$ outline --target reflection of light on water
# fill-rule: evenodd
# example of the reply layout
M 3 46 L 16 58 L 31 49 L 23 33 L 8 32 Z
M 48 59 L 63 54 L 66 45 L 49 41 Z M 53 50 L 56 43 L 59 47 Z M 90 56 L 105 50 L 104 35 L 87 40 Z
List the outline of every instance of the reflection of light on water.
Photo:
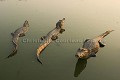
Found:
M 1 2 L 4 1 L 8 1 L 6 0 L 0 0 Z M 20 1 L 28 1 L 26 0 L 17 0 Z
M 20 1 L 28 1 L 26 0 L 17 0 Z
M 7 1 L 5 0 L 0 0 L 1 1 Z

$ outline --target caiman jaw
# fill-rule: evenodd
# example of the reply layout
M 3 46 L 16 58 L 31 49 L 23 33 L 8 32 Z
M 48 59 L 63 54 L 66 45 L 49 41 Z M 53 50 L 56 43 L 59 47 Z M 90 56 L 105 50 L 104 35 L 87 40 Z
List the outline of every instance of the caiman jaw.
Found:
M 79 58 L 84 59 L 86 58 L 86 53 L 80 52 L 76 52 L 78 53 L 74 56 L 79 59 Z
M 77 58 L 83 58 L 83 55 L 80 53 L 78 53 L 74 56 Z

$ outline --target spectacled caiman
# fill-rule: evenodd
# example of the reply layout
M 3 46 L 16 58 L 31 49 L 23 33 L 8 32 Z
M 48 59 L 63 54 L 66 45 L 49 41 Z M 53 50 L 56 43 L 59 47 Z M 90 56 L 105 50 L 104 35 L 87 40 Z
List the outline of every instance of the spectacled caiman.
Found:
M 26 35 L 24 34 L 28 31 L 29 25 L 28 21 L 26 20 L 23 25 L 23 26 L 17 29 L 17 31 L 16 29 L 14 33 L 11 33 L 12 37 L 13 37 L 12 40 L 14 47 L 13 51 L 7 58 L 14 56 L 16 54 L 17 54 L 18 45 L 19 37 L 22 37 Z
M 76 55 L 74 55 L 78 58 L 85 59 L 87 59 L 91 57 L 96 57 L 96 53 L 98 52 L 99 48 L 101 48 L 105 46 L 107 44 L 102 43 L 102 39 L 106 36 L 113 31 L 115 30 L 109 30 L 104 33 L 92 39 L 86 39 L 83 44 L 83 47 L 78 49 Z
M 39 61 L 42 65 L 42 63 L 39 58 L 40 55 L 45 48 L 53 41 L 59 38 L 58 37 L 58 36 L 61 32 L 61 34 L 66 30 L 64 29 L 63 29 L 65 18 L 61 19 L 63 20 L 59 20 L 56 24 L 56 27 L 52 30 L 45 36 L 41 37 L 42 42 L 38 48 L 37 50 L 37 54 L 36 52 L 38 63 Z

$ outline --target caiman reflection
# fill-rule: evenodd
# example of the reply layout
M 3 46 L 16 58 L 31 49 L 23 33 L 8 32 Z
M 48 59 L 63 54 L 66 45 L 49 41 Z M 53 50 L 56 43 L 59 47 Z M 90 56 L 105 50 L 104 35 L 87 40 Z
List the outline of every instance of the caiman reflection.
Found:
M 85 68 L 87 64 L 87 59 L 81 59 L 79 58 L 76 64 L 75 70 L 74 73 L 74 77 L 78 77 Z

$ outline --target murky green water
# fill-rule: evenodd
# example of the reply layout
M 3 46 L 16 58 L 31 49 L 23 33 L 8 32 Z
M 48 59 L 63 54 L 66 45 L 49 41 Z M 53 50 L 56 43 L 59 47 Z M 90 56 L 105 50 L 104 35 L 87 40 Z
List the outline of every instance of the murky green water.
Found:
M 7 0 L 0 0 L 0 80 L 120 80 L 120 65 L 119 60 L 120 62 L 120 49 L 119 44 L 120 38 L 119 33 L 120 35 L 120 1 L 116 0 L 60 0 Z M 91 38 L 96 36 L 110 29 L 114 29 L 115 31 L 105 38 L 105 41 L 107 45 L 105 48 L 100 49 L 96 58 L 92 58 L 87 61 L 80 61 L 82 60 L 76 61 L 78 60 L 74 56 L 78 47 L 82 46 L 82 41 L 87 38 Z M 55 27 L 55 24 L 58 20 L 63 18 L 64 16 L 66 19 L 65 23 L 65 27 L 66 31 L 65 30 L 64 34 L 60 35 L 59 39 L 70 40 L 80 40 L 80 42 L 62 43 L 56 43 L 54 42 L 47 47 L 42 54 L 40 58 L 43 62 L 43 65 L 39 64 L 36 60 L 36 55 L 35 57 L 36 50 L 38 47 L 40 43 L 34 42 L 32 42 L 33 39 L 38 40 L 41 36 L 45 35 L 51 30 Z M 11 37 L 10 33 L 13 32 L 23 24 L 25 20 L 28 20 L 30 24 L 30 28 L 28 33 L 27 33 L 25 37 L 20 38 L 18 54 L 13 57 L 9 59 L 3 59 L 6 57 L 12 52 L 12 48 L 13 46 L 11 41 Z M 28 43 L 23 43 L 23 39 L 28 39 L 32 41 Z

